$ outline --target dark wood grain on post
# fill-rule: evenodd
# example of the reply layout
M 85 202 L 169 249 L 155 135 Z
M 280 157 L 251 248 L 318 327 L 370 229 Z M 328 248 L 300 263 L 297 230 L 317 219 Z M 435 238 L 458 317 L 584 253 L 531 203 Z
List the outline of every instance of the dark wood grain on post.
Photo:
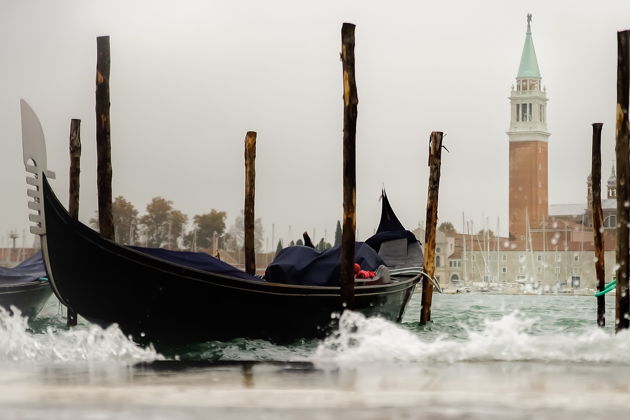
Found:
M 255 169 L 256 143 L 257 133 L 252 131 L 248 131 L 245 140 L 245 193 L 244 216 L 244 242 L 245 264 L 245 271 L 250 274 L 255 274 L 256 269 L 255 256 L 255 240 L 254 236 L 255 224 L 254 204 L 255 200 Z
M 358 97 L 355 78 L 355 59 L 354 55 L 355 39 L 354 33 L 356 25 L 345 22 L 342 26 L 342 46 L 341 55 L 343 74 L 343 94 L 344 108 L 343 131 L 343 207 L 340 275 L 341 297 L 344 308 L 352 309 L 354 305 L 354 257 L 356 218 L 356 131 Z
M 69 200 L 68 209 L 69 213 L 74 219 L 78 219 L 79 215 L 80 177 L 81 140 L 80 135 L 80 131 L 81 119 L 72 119 L 70 127 L 69 144 L 70 161 L 69 178 Z M 67 326 L 77 326 L 77 313 L 72 309 L 67 307 Z
M 422 283 L 422 296 L 420 324 L 425 325 L 431 318 L 431 310 L 433 290 L 433 282 L 429 279 L 434 277 L 435 269 L 435 261 L 436 231 L 438 208 L 439 187 L 441 163 L 441 156 L 443 132 L 432 132 L 430 138 L 429 161 L 430 172 L 428 190 L 426 219 L 424 253 L 424 271 L 430 278 L 424 277 Z
M 81 151 L 80 128 L 81 120 L 77 119 L 72 119 L 71 121 L 69 141 L 70 162 L 69 179 L 69 204 L 68 209 L 69 213 L 73 218 L 78 219 L 79 213 L 79 201 L 80 179 L 80 163 Z
M 601 141 L 602 123 L 593 123 L 592 148 L 592 169 L 591 174 L 592 180 L 591 184 L 592 192 L 591 191 L 592 202 L 594 242 L 595 250 L 595 268 L 597 280 L 597 291 L 603 291 L 605 287 L 605 264 L 603 237 L 602 232 L 603 216 L 601 204 Z M 602 295 L 597 298 L 597 325 L 601 327 L 605 327 L 605 296 Z
M 96 83 L 96 131 L 97 153 L 97 179 L 99 226 L 100 233 L 106 238 L 114 241 L 114 228 L 112 210 L 112 177 L 111 154 L 110 111 L 110 94 L 109 90 L 110 68 L 110 47 L 109 36 L 97 37 L 97 60 Z
M 629 248 L 629 234 L 630 208 L 626 204 L 630 198 L 629 189 L 629 175 L 628 170 L 630 129 L 628 125 L 629 83 L 629 53 L 630 31 L 620 31 L 618 35 L 617 98 L 616 121 L 616 143 L 617 185 L 617 252 L 616 317 L 615 331 L 628 329 L 630 325 L 630 299 L 628 287 L 628 276 L 630 263 Z

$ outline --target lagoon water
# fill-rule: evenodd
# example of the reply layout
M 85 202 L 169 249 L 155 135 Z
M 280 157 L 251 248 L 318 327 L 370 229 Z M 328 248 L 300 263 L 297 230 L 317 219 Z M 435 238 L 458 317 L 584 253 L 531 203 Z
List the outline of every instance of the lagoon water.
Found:
M 402 326 L 348 312 L 342 317 L 338 331 L 323 341 L 306 341 L 280 346 L 260 340 L 235 340 L 227 343 L 211 342 L 185 347 L 156 350 L 135 346 L 115 326 L 104 330 L 84 322 L 69 331 L 58 304 L 53 298 L 37 319 L 29 325 L 23 318 L 0 313 L 0 418 L 5 419 L 88 419 L 202 419 L 209 418 L 242 419 L 260 418 L 429 419 L 523 419 L 628 418 L 630 414 L 630 333 L 612 334 L 614 318 L 613 299 L 608 298 L 608 327 L 602 330 L 595 326 L 595 298 L 588 296 L 517 296 L 478 294 L 435 295 L 431 325 L 423 329 L 417 326 L 420 296 L 415 294 Z

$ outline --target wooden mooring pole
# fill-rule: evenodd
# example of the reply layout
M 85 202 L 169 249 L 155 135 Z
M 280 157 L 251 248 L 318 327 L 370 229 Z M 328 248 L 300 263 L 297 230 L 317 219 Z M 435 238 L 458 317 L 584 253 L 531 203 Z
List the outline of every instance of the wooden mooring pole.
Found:
M 72 119 L 70 127 L 69 144 L 70 161 L 69 178 L 69 201 L 68 210 L 71 217 L 78 220 L 79 214 L 79 201 L 80 179 L 80 166 L 81 148 L 80 129 L 81 119 Z M 77 314 L 72 308 L 67 307 L 67 326 L 77 326 Z
M 628 170 L 629 160 L 629 150 L 630 130 L 628 117 L 629 95 L 629 80 L 630 76 L 629 55 L 630 31 L 619 31 L 618 36 L 617 95 L 616 124 L 616 143 L 617 185 L 617 238 L 616 307 L 615 331 L 619 332 L 624 329 L 628 329 L 630 325 L 630 309 L 629 280 L 628 276 L 630 267 L 629 238 L 630 206 L 626 203 L 630 201 L 629 184 L 630 179 Z
M 110 113 L 110 94 L 109 90 L 110 68 L 110 44 L 109 36 L 97 37 L 97 60 L 96 83 L 96 131 L 97 153 L 97 181 L 98 199 L 99 229 L 102 236 L 114 241 L 114 229 L 112 209 L 112 177 L 111 154 Z
M 255 253 L 255 237 L 254 239 L 255 223 L 254 205 L 255 197 L 255 169 L 256 143 L 257 133 L 252 131 L 248 131 L 245 138 L 245 192 L 244 215 L 244 242 L 245 264 L 245 271 L 250 274 L 254 275 L 256 270 Z
M 422 298 L 420 320 L 420 325 L 425 325 L 431 318 L 431 309 L 433 290 L 433 284 L 430 278 L 433 278 L 435 270 L 435 256 L 436 234 L 439 188 L 443 132 L 432 132 L 430 138 L 429 158 L 428 163 L 430 171 L 428 190 L 426 219 L 424 253 L 424 270 L 426 274 L 422 281 Z
M 605 287 L 605 271 L 604 248 L 602 231 L 603 217 L 601 202 L 601 141 L 602 123 L 593 123 L 592 148 L 591 195 L 592 199 L 591 208 L 592 206 L 595 255 L 595 268 L 597 280 L 597 291 L 603 291 Z M 597 296 L 597 325 L 601 327 L 605 327 L 605 295 Z
M 343 208 L 340 277 L 342 306 L 351 310 L 354 306 L 354 259 L 356 216 L 356 135 L 357 110 L 358 99 L 355 76 L 355 59 L 354 55 L 355 39 L 354 33 L 356 25 L 348 23 L 343 23 L 341 32 L 342 38 L 342 44 L 341 57 L 343 73 L 343 95 L 344 107 L 343 130 Z

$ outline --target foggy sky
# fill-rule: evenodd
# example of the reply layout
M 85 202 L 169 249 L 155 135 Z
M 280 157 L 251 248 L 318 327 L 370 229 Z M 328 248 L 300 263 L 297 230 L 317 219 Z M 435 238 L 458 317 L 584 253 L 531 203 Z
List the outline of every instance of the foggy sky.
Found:
M 270 249 L 272 223 L 276 226 L 275 239 L 297 239 L 304 230 L 332 241 L 335 224 L 342 215 L 342 75 L 339 57 L 342 22 L 356 23 L 356 71 L 359 100 L 357 138 L 357 223 L 360 239 L 372 234 L 380 217 L 379 193 L 383 184 L 402 223 L 412 230 L 425 220 L 428 171 L 427 163 L 429 132 L 445 131 L 440 191 L 439 218 L 462 229 L 462 211 L 480 230 L 486 222 L 493 231 L 500 217 L 500 232 L 507 232 L 509 94 L 517 72 L 526 29 L 526 13 L 533 13 L 532 31 L 540 69 L 548 93 L 549 163 L 549 204 L 586 202 L 586 178 L 590 170 L 591 122 L 603 122 L 603 181 L 609 176 L 614 153 L 614 121 L 616 97 L 616 32 L 630 27 L 630 2 L 623 0 L 602 3 L 566 1 L 341 1 L 283 1 L 271 0 L 181 1 L 5 0 L 0 3 L 0 115 L 2 216 L 0 220 L 0 246 L 5 246 L 10 229 L 27 230 L 28 223 L 20 131 L 19 98 L 27 99 L 39 116 L 47 139 L 49 169 L 58 173 L 53 186 L 63 202 L 68 202 L 68 136 L 71 117 L 82 119 L 81 220 L 88 221 L 96 209 L 95 102 L 96 36 L 111 35 L 111 113 L 113 194 L 126 196 L 142 214 L 152 197 L 160 195 L 190 217 L 214 209 L 227 211 L 229 226 L 243 206 L 243 144 L 246 131 L 257 131 L 256 216 L 262 219 Z

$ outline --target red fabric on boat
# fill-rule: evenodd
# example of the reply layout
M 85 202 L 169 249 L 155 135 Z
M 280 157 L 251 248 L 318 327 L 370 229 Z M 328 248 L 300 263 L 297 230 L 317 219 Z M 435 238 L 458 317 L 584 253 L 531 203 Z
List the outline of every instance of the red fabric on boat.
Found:
M 373 278 L 376 275 L 374 271 L 364 270 L 362 270 L 359 264 L 355 263 L 354 266 L 354 278 L 363 279 Z

